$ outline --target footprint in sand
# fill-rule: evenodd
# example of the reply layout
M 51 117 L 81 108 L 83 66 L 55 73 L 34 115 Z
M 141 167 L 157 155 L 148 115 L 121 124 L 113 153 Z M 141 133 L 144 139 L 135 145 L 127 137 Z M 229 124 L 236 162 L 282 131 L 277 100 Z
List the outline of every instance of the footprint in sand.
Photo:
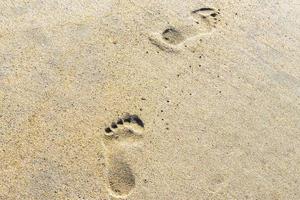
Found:
M 111 196 L 119 198 L 123 198 L 128 196 L 135 186 L 135 177 L 133 172 L 129 164 L 126 160 L 126 153 L 132 145 L 140 140 L 143 136 L 144 124 L 142 120 L 136 115 L 130 115 L 128 114 L 123 117 L 112 123 L 109 127 L 105 128 L 104 138 L 103 142 L 105 147 L 107 174 L 107 184 L 109 192 Z
M 166 27 L 163 31 L 159 33 L 155 33 L 150 36 L 149 39 L 152 44 L 156 46 L 160 49 L 167 52 L 175 52 L 182 47 L 185 41 L 190 40 L 200 35 L 209 33 L 215 28 L 218 21 L 220 21 L 217 16 L 221 13 L 217 10 L 208 7 L 204 7 L 191 11 L 190 16 L 182 25 Z

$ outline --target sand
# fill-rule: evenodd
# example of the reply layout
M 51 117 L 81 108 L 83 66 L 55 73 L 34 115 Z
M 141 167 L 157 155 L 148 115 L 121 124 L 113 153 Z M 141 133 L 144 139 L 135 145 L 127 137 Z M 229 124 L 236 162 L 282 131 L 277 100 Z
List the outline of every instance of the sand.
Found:
M 112 200 L 117 199 L 140 200 L 188 200 L 219 199 L 300 200 L 300 33 L 300 6 L 297 0 L 281 1 L 253 0 L 187 1 L 175 0 L 161 1 L 115 0 L 49 0 L 1 0 L 0 6 L 0 200 L 54 200 L 59 199 Z

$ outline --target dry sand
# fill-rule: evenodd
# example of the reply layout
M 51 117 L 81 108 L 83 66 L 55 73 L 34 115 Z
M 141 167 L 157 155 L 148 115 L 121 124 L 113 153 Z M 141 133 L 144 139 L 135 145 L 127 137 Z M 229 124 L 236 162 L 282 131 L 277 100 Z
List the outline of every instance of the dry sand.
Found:
M 119 0 L 1 0 L 0 6 L 0 200 L 45 200 L 68 199 L 102 200 L 115 199 L 142 200 L 188 200 L 219 199 L 300 200 L 300 5 L 298 0 L 245 0 L 195 1 L 170 0 L 158 1 Z

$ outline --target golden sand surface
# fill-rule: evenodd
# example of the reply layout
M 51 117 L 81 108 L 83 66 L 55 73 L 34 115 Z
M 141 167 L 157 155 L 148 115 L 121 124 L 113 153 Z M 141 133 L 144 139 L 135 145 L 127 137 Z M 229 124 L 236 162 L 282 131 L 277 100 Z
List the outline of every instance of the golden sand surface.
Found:
M 156 200 L 300 200 L 300 4 L 298 0 L 221 0 L 217 1 L 175 0 L 19 0 L 1 0 L 0 5 L 0 200 Z

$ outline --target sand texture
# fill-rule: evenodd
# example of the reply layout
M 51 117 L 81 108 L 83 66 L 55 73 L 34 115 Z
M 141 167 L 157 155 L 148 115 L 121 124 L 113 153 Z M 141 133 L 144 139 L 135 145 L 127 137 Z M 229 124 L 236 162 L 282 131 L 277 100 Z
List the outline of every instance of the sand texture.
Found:
M 222 0 L 216 1 L 174 0 L 0 0 L 0 200 L 232 200 L 300 200 L 300 0 Z

